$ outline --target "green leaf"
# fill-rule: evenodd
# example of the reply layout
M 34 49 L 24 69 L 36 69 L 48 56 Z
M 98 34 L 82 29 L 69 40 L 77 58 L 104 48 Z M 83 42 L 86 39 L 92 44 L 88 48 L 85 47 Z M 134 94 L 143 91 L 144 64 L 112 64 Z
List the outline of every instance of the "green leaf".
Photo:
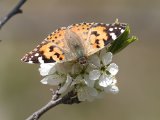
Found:
M 111 53 L 115 54 L 119 52 L 129 45 L 130 44 L 135 41 L 138 40 L 137 37 L 134 36 L 130 37 L 129 38 L 130 30 L 129 26 L 127 26 L 125 32 L 114 41 L 109 48 L 108 51 L 113 52 Z

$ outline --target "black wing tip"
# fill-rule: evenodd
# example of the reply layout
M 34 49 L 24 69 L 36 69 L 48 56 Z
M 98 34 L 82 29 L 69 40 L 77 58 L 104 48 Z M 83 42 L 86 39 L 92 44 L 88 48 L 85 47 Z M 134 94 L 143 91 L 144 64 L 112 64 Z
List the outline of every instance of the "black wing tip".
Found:
M 31 64 L 35 63 L 37 63 L 33 61 L 29 56 L 29 54 L 27 54 L 21 58 L 21 61 L 27 63 Z
M 45 56 L 41 54 L 36 52 L 37 53 L 30 53 L 26 54 L 23 58 L 22 56 L 21 62 L 22 61 L 26 63 L 33 64 L 38 64 L 51 63 L 55 63 L 56 61 L 52 59 L 52 57 L 49 58 L 51 59 L 46 58 Z

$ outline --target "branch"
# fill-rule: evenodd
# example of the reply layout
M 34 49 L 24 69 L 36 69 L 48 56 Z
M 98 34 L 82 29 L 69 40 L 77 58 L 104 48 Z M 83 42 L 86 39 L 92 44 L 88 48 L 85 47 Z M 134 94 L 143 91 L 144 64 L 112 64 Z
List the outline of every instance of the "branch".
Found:
M 70 92 L 66 95 L 61 98 L 58 97 L 61 96 L 57 93 L 59 92 L 57 92 L 53 95 L 51 100 L 44 106 L 35 112 L 30 116 L 25 120 L 38 120 L 41 116 L 52 108 L 53 108 L 58 105 L 61 104 L 67 104 L 80 103 L 80 102 L 77 97 L 77 93 L 76 93 L 72 91 Z
M 21 6 L 28 0 L 20 0 L 14 8 L 0 21 L 0 30 L 2 28 L 5 23 L 15 15 L 21 13 L 22 13 Z
M 52 108 L 62 103 L 62 98 L 58 98 L 60 99 L 54 100 L 49 101 L 46 105 L 37 111 L 32 114 L 31 116 L 26 119 L 27 120 L 37 120 L 46 112 Z

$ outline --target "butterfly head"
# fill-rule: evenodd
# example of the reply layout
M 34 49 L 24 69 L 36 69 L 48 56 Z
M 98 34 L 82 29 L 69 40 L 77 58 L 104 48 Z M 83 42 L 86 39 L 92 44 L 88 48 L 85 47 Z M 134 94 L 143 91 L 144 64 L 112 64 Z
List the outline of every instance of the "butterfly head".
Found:
M 82 65 L 86 65 L 87 63 L 87 59 L 84 55 L 83 57 L 78 58 L 77 62 L 78 60 L 78 64 L 79 63 Z

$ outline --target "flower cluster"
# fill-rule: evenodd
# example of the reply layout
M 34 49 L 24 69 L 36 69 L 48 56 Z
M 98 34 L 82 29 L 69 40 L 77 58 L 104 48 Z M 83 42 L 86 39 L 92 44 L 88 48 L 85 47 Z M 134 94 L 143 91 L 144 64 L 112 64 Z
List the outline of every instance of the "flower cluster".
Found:
M 53 63 L 41 64 L 39 69 L 41 76 L 45 76 L 41 81 L 41 83 L 51 85 L 61 85 L 61 87 L 59 91 L 59 94 L 65 94 L 65 92 L 70 90 L 74 90 L 77 94 L 79 101 L 91 101 L 95 98 L 101 98 L 103 94 L 103 93 L 108 92 L 114 93 L 118 93 L 119 89 L 116 85 L 117 81 L 115 77 L 118 71 L 118 67 L 115 63 L 111 63 L 112 59 L 113 56 L 111 52 L 106 52 L 106 49 L 104 49 L 93 55 L 88 58 L 88 64 L 84 66 L 74 61 L 70 62 L 61 63 L 57 64 Z

